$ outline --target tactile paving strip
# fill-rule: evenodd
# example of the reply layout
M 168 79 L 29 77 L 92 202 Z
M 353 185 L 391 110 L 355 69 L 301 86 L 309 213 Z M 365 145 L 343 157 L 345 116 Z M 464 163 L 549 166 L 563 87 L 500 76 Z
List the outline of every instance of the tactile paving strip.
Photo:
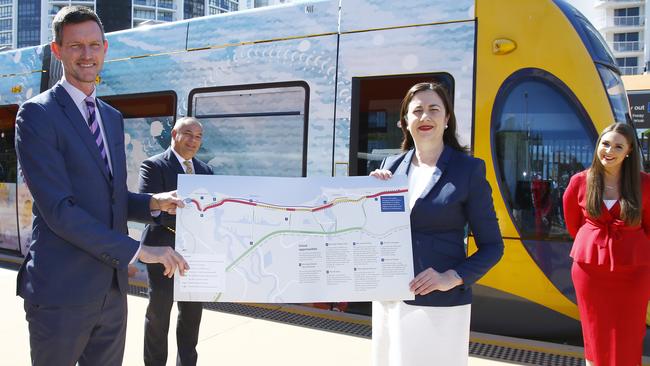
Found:
M 351 323 L 344 321 L 303 314 L 298 314 L 281 309 L 280 306 L 267 308 L 258 306 L 236 303 L 221 302 L 219 303 L 204 303 L 204 308 L 210 310 L 279 322 L 289 324 L 301 326 L 366 338 L 371 338 L 371 327 L 368 325 Z M 129 292 L 134 295 L 146 297 L 146 289 L 136 286 L 131 285 Z
M 470 355 L 475 356 L 511 362 L 516 362 L 527 365 L 558 366 L 580 366 L 584 365 L 583 359 L 571 356 L 552 354 L 544 352 L 520 349 L 476 342 L 470 342 Z
M 255 318 L 268 320 L 333 332 L 366 338 L 370 338 L 372 333 L 371 326 L 362 324 L 357 324 L 339 320 L 330 319 L 309 315 L 289 312 L 279 306 L 267 308 L 253 305 L 234 303 L 204 303 L 204 308 L 211 310 Z M 528 350 L 477 342 L 470 342 L 469 349 L 469 355 L 503 361 L 514 362 L 525 365 L 556 366 L 584 366 L 583 358 L 553 354 L 539 351 Z M 130 294 L 146 297 L 146 289 L 136 286 L 130 286 Z

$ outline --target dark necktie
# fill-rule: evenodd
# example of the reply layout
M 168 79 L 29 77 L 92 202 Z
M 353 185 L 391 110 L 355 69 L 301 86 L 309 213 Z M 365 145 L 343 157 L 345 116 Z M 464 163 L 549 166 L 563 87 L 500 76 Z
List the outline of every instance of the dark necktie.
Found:
M 95 101 L 93 97 L 87 97 L 85 101 L 88 111 L 89 116 L 87 122 L 94 139 L 99 150 L 109 176 L 111 176 L 110 166 L 108 160 L 106 148 L 105 146 L 96 116 Z

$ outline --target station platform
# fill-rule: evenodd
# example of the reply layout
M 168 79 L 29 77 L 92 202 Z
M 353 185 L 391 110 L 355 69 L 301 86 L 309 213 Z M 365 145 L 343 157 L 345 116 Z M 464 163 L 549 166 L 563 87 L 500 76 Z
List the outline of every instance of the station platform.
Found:
M 206 309 L 203 314 L 198 347 L 199 365 L 239 365 L 325 366 L 370 365 L 370 355 L 371 341 L 368 335 L 356 336 L 295 325 L 253 317 Z M 582 348 L 534 341 L 526 341 L 510 338 L 477 333 L 472 333 L 471 337 L 469 366 L 528 365 L 581 365 Z M 30 363 L 27 325 L 24 314 L 22 299 L 15 296 L 16 270 L 0 265 L 0 310 L 3 330 L 0 336 L 0 366 L 11 366 L 26 365 Z M 144 296 L 128 295 L 129 310 L 124 365 L 142 365 L 144 317 L 147 301 Z M 173 365 L 176 352 L 174 331 L 170 331 L 168 365 Z M 175 324 L 175 306 L 172 315 L 172 324 Z M 649 361 L 644 358 L 644 366 Z

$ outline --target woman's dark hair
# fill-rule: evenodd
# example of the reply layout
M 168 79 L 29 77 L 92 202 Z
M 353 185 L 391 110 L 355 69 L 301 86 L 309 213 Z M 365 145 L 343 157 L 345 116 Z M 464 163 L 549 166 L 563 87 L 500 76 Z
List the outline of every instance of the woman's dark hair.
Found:
M 620 177 L 620 193 L 621 219 L 628 225 L 638 225 L 641 221 L 641 190 L 640 163 L 641 159 L 635 130 L 632 126 L 624 123 L 614 123 L 605 128 L 601 133 L 597 141 L 591 167 L 588 172 L 587 177 L 587 193 L 586 209 L 589 215 L 593 217 L 599 217 L 601 213 L 601 209 L 603 200 L 605 167 L 602 164 L 598 155 L 598 151 L 603 135 L 609 132 L 615 132 L 621 134 L 626 140 L 631 149 L 627 156 L 622 163 Z
M 407 128 L 407 121 L 406 117 L 408 112 L 408 106 L 416 93 L 427 90 L 435 92 L 442 99 L 448 118 L 447 127 L 444 131 L 443 136 L 443 140 L 444 144 L 462 152 L 466 152 L 469 150 L 465 147 L 460 145 L 456 135 L 457 124 L 452 102 L 448 92 L 442 84 L 438 83 L 433 83 L 426 82 L 416 84 L 410 88 L 402 101 L 400 111 L 400 125 L 403 135 L 401 146 L 402 151 L 408 151 L 414 147 L 413 139 Z

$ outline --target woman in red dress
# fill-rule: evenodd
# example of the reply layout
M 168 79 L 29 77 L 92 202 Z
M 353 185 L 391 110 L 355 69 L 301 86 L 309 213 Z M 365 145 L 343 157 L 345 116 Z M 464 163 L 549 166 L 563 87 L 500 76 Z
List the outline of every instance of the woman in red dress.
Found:
M 634 128 L 628 124 L 617 123 L 606 127 L 598 139 L 591 168 L 573 176 L 563 196 L 565 221 L 570 235 L 575 238 L 571 252 L 573 260 L 572 273 L 582 325 L 587 366 L 636 366 L 641 365 L 646 309 L 650 295 L 650 175 L 640 172 L 640 155 Z

